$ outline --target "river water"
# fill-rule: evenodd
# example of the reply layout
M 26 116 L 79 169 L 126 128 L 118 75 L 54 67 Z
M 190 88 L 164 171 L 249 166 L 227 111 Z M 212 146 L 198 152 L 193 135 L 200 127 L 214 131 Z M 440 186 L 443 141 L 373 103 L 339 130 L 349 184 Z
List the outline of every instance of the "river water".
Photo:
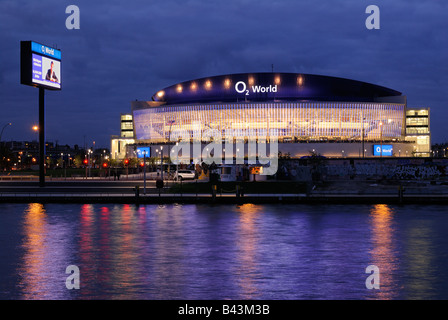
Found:
M 336 205 L 196 205 L 46 204 L 0 204 L 0 299 L 206 299 L 279 299 L 286 300 L 309 299 L 448 299 L 448 208 L 444 206 Z M 67 266 L 77 266 L 79 270 L 79 289 L 69 290 L 66 285 L 67 278 L 74 284 L 72 274 L 66 272 Z M 379 285 L 379 289 L 368 289 L 365 279 L 375 277 L 372 283 Z M 378 266 L 378 274 L 366 273 L 366 268 L 372 265 Z

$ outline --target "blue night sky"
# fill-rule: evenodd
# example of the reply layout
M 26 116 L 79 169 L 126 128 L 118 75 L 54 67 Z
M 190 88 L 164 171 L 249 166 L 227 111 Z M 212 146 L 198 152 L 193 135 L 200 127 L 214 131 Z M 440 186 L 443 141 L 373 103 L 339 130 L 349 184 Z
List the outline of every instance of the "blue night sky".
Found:
M 270 72 L 272 63 L 276 72 L 296 72 L 343 77 L 372 83 L 398 90 L 408 97 L 408 107 L 426 106 L 431 108 L 432 143 L 448 141 L 446 92 L 448 88 L 448 2 L 444 0 L 419 1 L 415 0 L 228 0 L 130 0 L 126 1 L 0 0 L 0 105 L 1 109 L 0 126 L 12 121 L 12 126 L 5 129 L 2 140 L 31 140 L 37 137 L 30 127 L 38 122 L 38 89 L 20 84 L 20 40 L 31 40 L 62 49 L 63 64 L 62 68 L 63 90 L 46 92 L 47 128 L 47 140 L 67 144 L 91 145 L 94 140 L 97 147 L 109 147 L 110 135 L 119 134 L 119 114 L 131 111 L 130 100 L 149 100 L 156 91 L 175 83 L 201 77 L 231 73 L 256 72 Z M 381 13 L 381 30 L 369 30 L 365 27 L 366 7 L 372 4 L 379 6 Z M 76 4 L 80 10 L 80 30 L 68 30 L 65 26 L 67 5 Z

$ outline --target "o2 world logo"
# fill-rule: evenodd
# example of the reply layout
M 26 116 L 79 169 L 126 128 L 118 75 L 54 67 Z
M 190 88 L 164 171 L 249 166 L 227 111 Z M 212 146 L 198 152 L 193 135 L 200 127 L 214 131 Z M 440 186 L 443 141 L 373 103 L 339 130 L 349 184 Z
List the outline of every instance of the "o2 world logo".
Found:
M 271 85 L 267 86 L 251 86 L 250 90 L 254 93 L 266 93 L 271 92 L 276 93 L 278 89 L 277 85 Z M 245 93 L 246 96 L 249 96 L 250 92 L 247 85 L 244 81 L 240 81 L 235 84 L 235 91 L 240 94 Z

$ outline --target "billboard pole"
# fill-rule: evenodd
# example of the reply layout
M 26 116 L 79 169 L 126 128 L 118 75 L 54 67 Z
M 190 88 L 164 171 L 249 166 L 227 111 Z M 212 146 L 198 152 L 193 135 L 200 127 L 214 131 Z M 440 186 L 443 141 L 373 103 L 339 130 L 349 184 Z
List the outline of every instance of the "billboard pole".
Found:
M 61 77 L 60 73 L 61 59 L 61 50 L 49 47 L 33 41 L 20 41 L 20 82 L 21 84 L 39 88 L 39 187 L 45 187 L 45 167 L 46 157 L 45 124 L 45 88 L 53 90 L 61 90 Z
M 39 86 L 39 187 L 45 187 L 45 89 Z

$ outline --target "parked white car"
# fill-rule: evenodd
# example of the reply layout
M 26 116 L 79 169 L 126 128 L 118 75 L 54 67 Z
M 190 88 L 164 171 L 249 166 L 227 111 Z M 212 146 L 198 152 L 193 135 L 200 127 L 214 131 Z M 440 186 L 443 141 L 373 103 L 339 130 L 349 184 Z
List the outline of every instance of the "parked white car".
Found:
M 179 170 L 177 174 L 176 172 L 174 175 L 174 179 L 176 180 L 180 180 L 193 179 L 197 176 L 196 175 L 195 171 L 191 170 Z

